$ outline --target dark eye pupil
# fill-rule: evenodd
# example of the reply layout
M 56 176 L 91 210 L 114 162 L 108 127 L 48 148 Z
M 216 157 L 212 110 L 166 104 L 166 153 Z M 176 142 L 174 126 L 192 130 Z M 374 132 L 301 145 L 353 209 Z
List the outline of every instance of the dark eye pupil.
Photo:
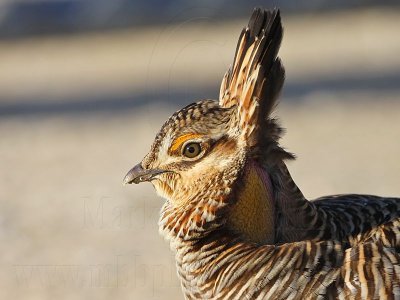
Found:
M 200 154 L 201 150 L 201 148 L 200 144 L 196 143 L 191 143 L 187 145 L 186 145 L 183 152 L 183 155 L 187 156 L 185 157 L 193 158 Z

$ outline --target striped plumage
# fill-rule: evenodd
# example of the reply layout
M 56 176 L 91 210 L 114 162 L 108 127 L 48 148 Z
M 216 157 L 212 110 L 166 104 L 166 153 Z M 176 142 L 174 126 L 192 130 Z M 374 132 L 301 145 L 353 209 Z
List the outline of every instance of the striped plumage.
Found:
M 169 241 L 176 256 L 178 272 L 186 299 L 400 299 L 400 199 L 361 195 L 340 195 L 324 197 L 310 202 L 306 199 L 291 178 L 284 161 L 294 157 L 277 144 L 283 131 L 271 116 L 284 80 L 284 69 L 277 55 L 282 37 L 282 29 L 279 12 L 256 9 L 239 39 L 233 65 L 222 81 L 219 101 L 203 100 L 188 106 L 175 113 L 162 127 L 146 157 L 125 176 L 124 183 L 151 181 L 158 193 L 166 199 L 160 218 L 160 231 Z
M 350 247 L 344 243 L 336 241 L 322 241 L 318 242 L 308 241 L 297 242 L 278 245 L 259 245 L 243 242 L 240 237 L 235 238 L 231 233 L 219 232 L 208 238 L 206 243 L 191 241 L 182 242 L 177 249 L 177 255 L 178 273 L 182 281 L 183 290 L 187 299 L 398 299 L 400 295 L 400 272 L 399 259 L 394 250 L 374 241 L 365 241 L 354 247 Z

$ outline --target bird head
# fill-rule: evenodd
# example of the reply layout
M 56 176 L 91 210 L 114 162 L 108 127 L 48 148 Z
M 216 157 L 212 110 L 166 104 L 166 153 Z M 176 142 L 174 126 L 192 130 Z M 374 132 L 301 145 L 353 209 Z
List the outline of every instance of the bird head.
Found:
M 205 100 L 186 106 L 172 115 L 165 123 L 157 135 L 149 152 L 140 163 L 130 170 L 124 179 L 124 183 L 137 183 L 148 181 L 152 183 L 159 195 L 167 199 L 162 211 L 160 229 L 167 235 L 191 238 L 237 219 L 253 219 L 242 208 L 235 211 L 232 206 L 239 202 L 255 211 L 260 204 L 251 204 L 254 199 L 239 201 L 245 190 L 259 198 L 268 192 L 269 179 L 266 170 L 277 162 L 293 157 L 278 145 L 281 129 L 270 115 L 282 87 L 284 79 L 284 69 L 277 55 L 282 37 L 282 28 L 278 10 L 270 11 L 255 9 L 248 26 L 244 28 L 240 36 L 233 64 L 224 77 L 221 85 L 219 101 Z
M 125 183 L 137 183 L 147 181 L 151 182 L 160 196 L 165 198 L 176 206 L 183 206 L 194 198 L 208 192 L 211 179 L 240 164 L 243 159 L 243 147 L 238 146 L 234 124 L 234 108 L 226 108 L 220 107 L 217 101 L 209 100 L 203 100 L 196 103 L 191 104 L 174 113 L 165 123 L 157 135 L 149 152 L 140 163 L 129 171 L 125 179 Z

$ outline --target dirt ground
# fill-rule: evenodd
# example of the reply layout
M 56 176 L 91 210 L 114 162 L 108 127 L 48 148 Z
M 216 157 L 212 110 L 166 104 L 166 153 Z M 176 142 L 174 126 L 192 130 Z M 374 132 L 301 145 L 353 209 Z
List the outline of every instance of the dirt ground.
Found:
M 110 32 L 87 35 L 0 42 L 0 60 L 3 65 L 0 72 L 0 242 L 1 246 L 0 299 L 182 299 L 172 254 L 166 242 L 158 235 L 157 220 L 163 200 L 157 197 L 150 184 L 123 186 L 122 179 L 126 172 L 145 155 L 156 132 L 167 117 L 180 106 L 197 99 L 191 97 L 217 97 L 218 84 L 232 57 L 237 37 L 246 20 L 239 20 L 226 24 L 194 21 L 187 26 Z M 369 10 L 320 16 L 289 16 L 283 19 L 286 25 L 282 54 L 287 70 L 287 83 L 281 104 L 276 113 L 288 131 L 281 143 L 299 158 L 289 164 L 290 172 L 306 196 L 311 199 L 325 194 L 358 193 L 400 196 L 400 57 L 400 39 L 397 32 L 400 12 Z

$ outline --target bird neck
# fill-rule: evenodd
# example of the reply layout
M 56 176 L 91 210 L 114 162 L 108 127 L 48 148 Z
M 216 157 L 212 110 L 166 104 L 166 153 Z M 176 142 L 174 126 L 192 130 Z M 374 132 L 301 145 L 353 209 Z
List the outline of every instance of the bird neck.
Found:
M 226 222 L 226 213 L 230 208 L 232 201 L 232 187 L 236 181 L 242 168 L 240 164 L 242 160 L 240 160 L 238 165 L 232 164 L 231 168 L 229 168 L 222 172 L 218 172 L 209 176 L 203 176 L 196 181 L 197 185 L 210 187 L 200 189 L 197 193 L 182 205 L 177 205 L 174 201 L 167 200 L 161 210 L 159 222 L 159 231 L 169 241 L 172 248 L 184 241 L 201 239 L 207 236 L 211 233 L 225 226 Z
M 232 207 L 227 222 L 228 229 L 240 234 L 243 239 L 252 242 L 259 244 L 273 244 L 275 241 L 275 207 L 272 186 L 269 174 L 254 161 L 248 161 L 245 166 L 243 174 L 237 183 L 237 190 L 235 196 L 235 202 Z
M 248 161 L 245 166 L 244 171 L 237 183 L 237 189 L 235 197 L 235 202 L 232 207 L 227 222 L 227 227 L 234 232 L 239 233 L 242 239 L 259 244 L 273 244 L 277 243 L 299 241 L 305 239 L 313 238 L 318 233 L 314 230 L 319 218 L 318 212 L 314 204 L 306 199 L 293 180 L 285 164 L 282 161 L 271 168 L 264 168 L 254 161 Z
M 279 217 L 276 226 L 277 230 L 276 235 L 277 242 L 288 242 L 299 241 L 305 239 L 311 239 L 315 233 L 314 226 L 317 222 L 319 217 L 318 212 L 314 204 L 306 199 L 293 180 L 284 162 L 280 162 L 275 166 L 271 172 L 271 179 L 273 183 L 276 208 L 276 212 Z

